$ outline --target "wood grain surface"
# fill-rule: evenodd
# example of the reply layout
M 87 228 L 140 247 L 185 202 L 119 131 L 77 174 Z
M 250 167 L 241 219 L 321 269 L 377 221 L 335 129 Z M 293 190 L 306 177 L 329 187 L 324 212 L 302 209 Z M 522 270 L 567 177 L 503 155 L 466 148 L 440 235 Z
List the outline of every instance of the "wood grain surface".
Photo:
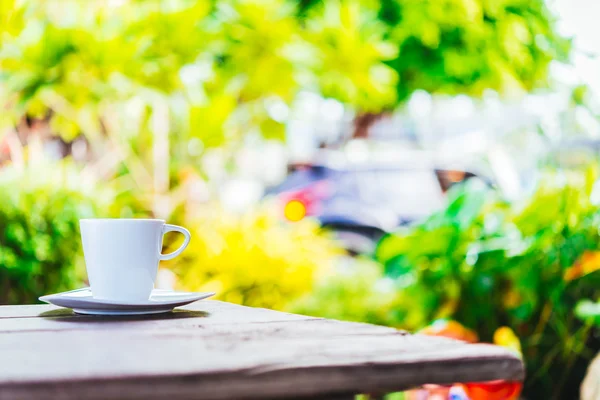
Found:
M 409 334 L 391 328 L 308 317 L 205 300 L 194 303 L 169 314 L 131 317 L 104 317 L 76 315 L 71 310 L 48 306 L 0 306 L 0 400 L 25 399 L 103 400 L 256 399 L 326 398 L 357 393 L 384 393 L 431 383 L 447 383 L 501 379 L 523 380 L 523 365 L 519 358 L 502 348 L 483 344 L 471 345 L 448 339 Z

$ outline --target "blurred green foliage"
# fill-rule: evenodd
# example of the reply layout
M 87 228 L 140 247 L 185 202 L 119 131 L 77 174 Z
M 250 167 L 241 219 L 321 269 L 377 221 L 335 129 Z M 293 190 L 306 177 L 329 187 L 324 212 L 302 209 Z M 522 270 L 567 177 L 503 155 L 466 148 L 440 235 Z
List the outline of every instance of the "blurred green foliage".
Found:
M 576 311 L 575 309 L 577 315 L 584 320 L 587 320 L 592 322 L 598 326 L 600 326 L 600 301 L 596 302 L 589 300 L 582 300 L 577 306 Z
M 25 304 L 37 302 L 37 298 L 43 294 L 72 289 L 82 285 L 85 278 L 82 262 L 82 255 L 79 237 L 79 219 L 101 215 L 105 215 L 110 197 L 105 197 L 109 192 L 102 194 L 90 187 L 74 166 L 66 163 L 61 165 L 47 165 L 29 166 L 24 169 L 16 167 L 7 167 L 0 170 L 0 193 L 2 193 L 0 204 L 0 304 Z
M 509 204 L 502 200 L 497 193 L 479 182 L 473 181 L 451 192 L 448 207 L 418 225 L 385 238 L 378 247 L 377 258 L 383 265 L 385 276 L 395 279 L 398 290 L 395 319 L 389 323 L 411 329 L 418 329 L 439 318 L 451 318 L 476 331 L 482 340 L 491 342 L 496 328 L 509 325 L 520 338 L 528 372 L 525 393 L 537 398 L 575 398 L 588 361 L 597 347 L 590 323 L 576 319 L 574 312 L 579 300 L 598 297 L 600 285 L 600 241 L 598 235 L 600 224 L 600 209 L 590 202 L 590 194 L 597 175 L 590 170 L 585 174 L 556 173 L 543 180 L 536 192 L 523 204 Z
M 397 302 L 399 298 L 398 291 L 393 281 L 382 276 L 380 265 L 366 258 L 362 258 L 358 260 L 349 260 L 348 265 L 337 266 L 327 274 L 316 279 L 311 291 L 295 299 L 286 307 L 286 311 L 307 315 L 312 315 L 321 317 L 383 325 L 398 325 Z
M 446 0 L 440 1 L 388 0 L 382 2 L 381 14 L 391 26 L 391 36 L 399 45 L 398 57 L 390 63 L 399 74 L 398 94 L 400 99 L 404 99 L 416 89 L 454 94 L 465 93 L 479 96 L 485 90 L 491 88 L 500 92 L 524 89 L 528 91 L 545 84 L 548 64 L 555 59 L 566 60 L 570 46 L 570 42 L 561 38 L 554 32 L 552 17 L 543 1 L 501 0 L 496 1 L 478 0 Z
M 554 20 L 543 1 L 501 0 L 395 0 L 373 1 L 359 1 L 362 15 L 376 14 L 378 18 L 366 17 L 373 22 L 369 25 L 371 30 L 381 32 L 384 43 L 390 46 L 385 63 L 394 69 L 394 77 L 387 83 L 396 82 L 397 101 L 401 102 L 409 97 L 412 92 L 419 89 L 434 93 L 481 95 L 487 88 L 501 92 L 529 91 L 546 83 L 548 64 L 553 60 L 567 60 L 570 48 L 570 41 L 560 37 L 554 30 Z M 321 8 L 321 1 L 301 1 L 301 14 L 305 15 L 308 10 Z M 342 77 L 345 71 L 338 71 Z
M 527 398 L 561 399 L 576 398 L 588 363 L 600 346 L 592 324 L 598 324 L 599 305 L 588 299 L 600 299 L 600 206 L 591 202 L 590 197 L 597 175 L 592 168 L 586 172 L 548 173 L 532 195 L 521 202 L 510 203 L 503 200 L 495 190 L 475 179 L 450 190 L 447 207 L 421 223 L 405 228 L 382 239 L 376 251 L 377 268 L 372 264 L 358 264 L 355 269 L 317 283 L 312 293 L 291 306 L 292 310 L 306 314 L 376 323 L 416 331 L 444 319 L 457 321 L 477 333 L 481 341 L 492 342 L 499 327 L 510 327 L 519 337 L 527 369 L 527 379 L 524 393 Z
M 555 33 L 553 20 L 543 0 L 387 0 L 383 1 L 359 0 L 304 1 L 280 0 L 163 1 L 83 2 L 75 0 L 23 1 L 2 1 L 0 15 L 0 104 L 6 112 L 2 114 L 3 125 L 13 125 L 25 115 L 32 117 L 49 116 L 54 131 L 69 140 L 79 133 L 95 136 L 112 127 L 123 135 L 131 134 L 132 126 L 149 115 L 160 101 L 169 105 L 172 135 L 201 138 L 205 146 L 214 146 L 254 130 L 268 137 L 282 137 L 284 120 L 270 114 L 269 105 L 277 102 L 290 103 L 301 89 L 339 99 L 361 111 L 377 112 L 394 107 L 419 88 L 432 92 L 480 94 L 486 89 L 508 92 L 532 89 L 546 83 L 548 62 L 566 58 L 570 44 Z M 145 114 L 116 126 L 115 111 L 134 97 L 143 103 Z

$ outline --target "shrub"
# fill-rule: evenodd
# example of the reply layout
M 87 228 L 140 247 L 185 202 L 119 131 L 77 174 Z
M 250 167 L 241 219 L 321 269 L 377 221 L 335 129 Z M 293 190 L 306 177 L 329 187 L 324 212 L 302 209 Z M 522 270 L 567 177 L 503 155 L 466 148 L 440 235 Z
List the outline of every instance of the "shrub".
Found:
M 167 265 L 179 276 L 179 286 L 189 290 L 217 291 L 218 299 L 246 305 L 282 309 L 290 302 L 311 290 L 315 277 L 330 270 L 337 255 L 340 251 L 334 242 L 319 232 L 319 226 L 314 221 L 306 220 L 292 224 L 283 221 L 274 213 L 264 207 L 241 216 L 228 213 L 218 208 L 211 208 L 200 217 L 184 224 L 192 231 L 192 241 L 184 254 Z
M 447 207 L 419 224 L 403 228 L 379 242 L 375 257 L 379 264 L 358 262 L 347 271 L 329 276 L 317 282 L 313 292 L 288 306 L 290 310 L 312 315 L 381 324 L 414 331 L 426 328 L 425 333 L 444 327 L 450 334 L 464 336 L 461 332 L 474 331 L 481 341 L 501 343 L 499 333 L 515 332 L 521 343 L 511 339 L 510 348 L 521 349 L 527 368 L 527 378 L 524 390 L 526 398 L 560 399 L 576 397 L 588 363 L 600 347 L 592 324 L 600 325 L 600 307 L 594 301 L 600 296 L 600 209 L 590 200 L 595 173 L 549 174 L 530 197 L 519 203 L 505 202 L 496 191 L 474 180 L 450 191 Z
M 354 262 L 340 263 L 328 274 L 321 277 L 314 284 L 313 290 L 287 306 L 286 310 L 296 313 L 343 320 L 370 323 L 382 325 L 394 325 L 398 319 L 396 315 L 396 302 L 399 298 L 398 293 L 391 280 L 382 276 L 380 265 L 368 259 L 361 259 Z
M 451 192 L 448 207 L 420 224 L 385 238 L 378 247 L 377 258 L 383 265 L 385 274 L 396 281 L 400 297 L 396 305 L 396 319 L 388 323 L 412 329 L 422 328 L 438 318 L 452 318 L 477 332 L 482 340 L 491 342 L 496 328 L 509 325 L 520 337 L 528 374 L 524 395 L 529 398 L 575 398 L 588 361 L 598 349 L 598 341 L 593 337 L 591 323 L 576 318 L 574 310 L 581 299 L 598 297 L 600 285 L 600 242 L 599 238 L 600 212 L 590 200 L 594 174 L 554 174 L 543 181 L 535 193 L 523 204 L 507 204 L 492 190 L 474 181 Z
M 102 197 L 83 179 L 72 165 L 63 163 L 56 165 L 43 165 L 23 168 L 7 167 L 0 169 L 0 304 L 36 303 L 38 297 L 48 293 L 72 289 L 82 284 L 84 280 L 81 245 L 79 234 L 79 219 L 98 215 L 101 211 Z

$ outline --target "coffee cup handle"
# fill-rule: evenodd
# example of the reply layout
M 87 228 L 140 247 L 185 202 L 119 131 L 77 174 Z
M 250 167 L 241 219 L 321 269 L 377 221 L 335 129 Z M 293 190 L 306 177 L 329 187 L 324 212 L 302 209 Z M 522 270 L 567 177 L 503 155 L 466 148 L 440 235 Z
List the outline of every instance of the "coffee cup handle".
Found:
M 183 252 L 190 242 L 191 236 L 190 232 L 185 228 L 175 225 L 165 224 L 163 228 L 162 235 L 172 231 L 182 233 L 184 236 L 184 241 L 182 245 L 176 250 L 170 253 L 166 254 L 161 254 L 159 248 L 159 260 L 169 260 L 174 258 Z

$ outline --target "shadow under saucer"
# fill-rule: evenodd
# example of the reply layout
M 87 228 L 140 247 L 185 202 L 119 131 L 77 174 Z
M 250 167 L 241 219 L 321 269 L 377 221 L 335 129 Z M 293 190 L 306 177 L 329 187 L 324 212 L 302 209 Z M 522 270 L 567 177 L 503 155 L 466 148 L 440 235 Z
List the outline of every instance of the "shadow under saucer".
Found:
M 210 316 L 209 312 L 181 309 L 177 309 L 167 312 L 158 314 L 136 315 L 120 315 L 116 316 L 102 315 L 87 315 L 75 313 L 72 309 L 66 308 L 61 308 L 55 310 L 47 311 L 39 314 L 38 316 L 44 318 L 50 318 L 54 321 L 73 323 L 92 323 L 101 322 L 128 321 L 155 320 L 166 320 L 192 318 L 206 318 Z

